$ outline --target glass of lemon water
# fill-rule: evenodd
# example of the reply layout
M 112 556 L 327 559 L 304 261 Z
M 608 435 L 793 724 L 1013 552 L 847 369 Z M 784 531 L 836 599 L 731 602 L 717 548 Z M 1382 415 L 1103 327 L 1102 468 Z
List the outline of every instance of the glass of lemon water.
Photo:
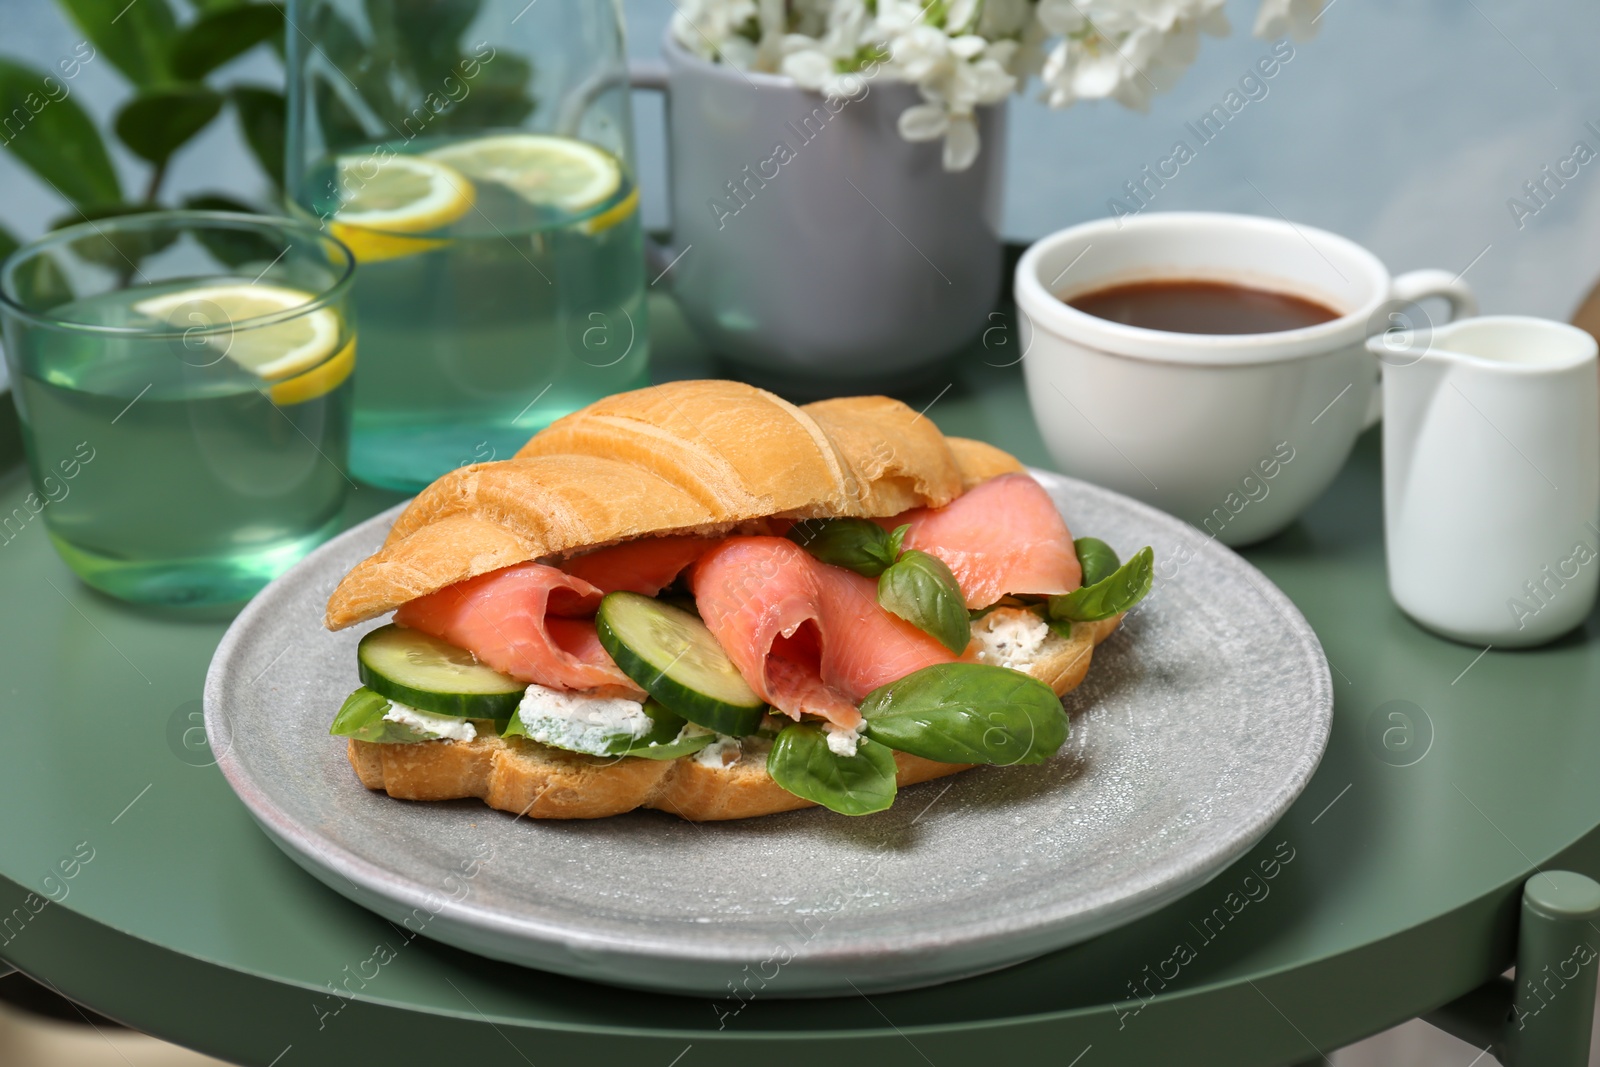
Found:
M 287 186 L 294 207 L 349 245 L 362 267 L 353 293 L 363 330 L 363 367 L 356 384 L 351 468 L 358 478 L 385 487 L 414 491 L 455 466 L 508 457 L 548 422 L 603 396 L 648 384 L 648 347 L 642 238 L 631 155 L 631 120 L 619 5 L 584 0 L 430 0 L 301 0 L 291 8 L 300 31 L 287 38 L 290 93 Z
M 349 297 L 355 262 L 347 248 L 315 228 L 293 220 L 199 211 L 164 211 L 103 219 L 58 230 L 13 254 L 0 268 L 0 319 L 8 368 L 26 445 L 33 490 L 20 508 L 0 517 L 0 540 L 48 535 L 63 559 L 86 583 L 115 597 L 144 603 L 209 604 L 244 601 L 338 529 L 350 481 L 346 471 L 356 346 Z

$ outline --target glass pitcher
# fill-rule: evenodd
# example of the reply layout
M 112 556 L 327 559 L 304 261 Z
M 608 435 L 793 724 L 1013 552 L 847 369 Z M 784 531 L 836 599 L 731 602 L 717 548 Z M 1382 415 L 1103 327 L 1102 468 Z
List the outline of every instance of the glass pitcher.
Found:
M 355 383 L 351 470 L 367 483 L 413 491 L 461 464 L 510 457 L 538 428 L 602 396 L 648 384 L 648 345 L 641 238 L 620 5 L 602 0 L 290 0 L 288 41 L 289 95 L 287 190 L 295 209 L 319 219 L 357 255 L 354 307 L 363 332 L 363 357 Z

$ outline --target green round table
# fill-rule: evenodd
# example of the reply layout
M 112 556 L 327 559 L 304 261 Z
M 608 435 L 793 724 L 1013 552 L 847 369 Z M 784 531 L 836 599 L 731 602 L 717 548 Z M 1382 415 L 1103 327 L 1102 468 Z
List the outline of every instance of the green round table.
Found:
M 1297 603 L 1324 642 L 1338 693 L 1332 738 L 1321 767 L 1296 805 L 1253 852 L 1199 891 L 1147 918 L 1089 942 L 998 973 L 916 992 L 818 1001 L 710 1000 L 624 991 L 489 961 L 400 931 L 307 876 L 260 833 L 215 768 L 198 732 L 201 680 L 228 619 L 131 608 L 86 590 L 56 557 L 37 518 L 0 543 L 0 622 L 5 708 L 0 761 L 0 958 L 74 1000 L 157 1036 L 239 1063 L 281 1067 L 446 1061 L 483 1067 L 621 1062 L 661 1067 L 725 1064 L 947 1067 L 1007 1060 L 1060 1064 L 1278 1064 L 1311 1059 L 1480 988 L 1513 961 L 1522 883 L 1542 867 L 1599 874 L 1600 656 L 1593 625 L 1544 649 L 1511 653 L 1455 645 L 1425 633 L 1401 616 L 1385 592 L 1377 437 L 1369 433 L 1332 489 L 1287 533 L 1244 553 Z M 999 346 L 972 351 L 907 400 L 949 432 L 990 440 L 1031 463 L 1049 465 L 1027 407 L 1021 376 Z M 658 377 L 714 375 L 668 304 L 652 306 Z M 20 506 L 27 487 L 9 403 L 0 430 L 0 517 Z M 365 487 L 351 495 L 352 523 L 393 503 L 397 497 Z M 113 426 L 95 447 L 116 447 Z

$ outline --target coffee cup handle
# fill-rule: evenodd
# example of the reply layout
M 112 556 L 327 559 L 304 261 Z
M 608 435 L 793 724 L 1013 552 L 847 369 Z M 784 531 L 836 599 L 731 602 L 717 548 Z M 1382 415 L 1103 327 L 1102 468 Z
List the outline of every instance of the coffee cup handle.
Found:
M 629 81 L 631 89 L 660 92 L 664 98 L 669 91 L 668 69 L 665 63 L 659 60 L 631 60 L 628 65 Z M 644 239 L 644 256 L 647 269 L 654 280 L 660 280 L 681 255 L 681 252 L 646 235 Z
M 1443 298 L 1448 306 L 1447 322 L 1475 315 L 1478 309 L 1476 296 L 1459 275 L 1440 269 L 1422 269 L 1405 273 L 1392 280 L 1386 309 L 1412 304 L 1433 297 Z M 1380 420 L 1382 413 L 1382 383 L 1380 378 L 1372 392 L 1363 429 L 1369 429 Z M 1383 322 L 1373 322 L 1374 334 L 1385 328 Z

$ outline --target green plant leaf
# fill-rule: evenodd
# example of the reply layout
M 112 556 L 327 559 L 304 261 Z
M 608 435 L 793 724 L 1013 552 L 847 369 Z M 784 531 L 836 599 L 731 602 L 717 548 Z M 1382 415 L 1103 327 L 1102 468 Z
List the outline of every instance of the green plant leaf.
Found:
M 949 567 L 935 556 L 916 550 L 902 552 L 896 562 L 879 576 L 877 595 L 879 605 L 930 634 L 953 652 L 960 654 L 971 640 L 970 619 L 961 590 Z
M 243 5 L 247 0 L 188 0 L 189 6 L 199 14 L 204 15 L 226 10 Z
M 397 124 L 401 109 L 394 102 L 391 74 L 392 60 L 368 41 L 329 3 L 318 3 L 312 7 L 309 20 L 303 21 L 300 28 L 309 40 L 317 42 L 315 85 L 324 93 L 332 92 L 328 79 L 333 77 L 345 89 L 353 89 L 364 107 L 381 123 Z M 363 132 L 361 139 L 354 141 L 335 141 L 330 138 L 328 126 L 324 126 L 324 138 L 330 148 L 337 150 L 353 143 L 365 143 L 374 139 Z M 357 128 L 362 129 L 366 123 L 350 109 L 348 101 L 339 100 Z M 325 65 L 338 72 L 331 74 L 320 69 Z
M 21 244 L 20 240 L 7 228 L 0 226 L 0 263 L 4 262 Z
M 864 519 L 844 518 L 840 519 L 812 519 L 796 522 L 787 533 L 788 538 L 822 562 L 852 570 L 867 577 L 877 577 L 895 561 L 895 555 L 890 550 L 890 535 L 875 523 Z
M 142 259 L 169 246 L 179 236 L 175 230 L 152 232 L 108 232 L 98 229 L 71 241 L 68 246 L 80 257 L 123 275 L 133 274 Z M 145 203 L 119 203 L 86 207 L 59 217 L 51 223 L 50 230 L 60 229 L 80 223 L 160 211 L 160 205 Z
M 196 85 L 154 89 L 139 93 L 119 110 L 114 125 L 118 137 L 139 157 L 158 167 L 164 166 L 173 153 L 208 125 L 218 115 L 224 98 L 211 88 Z
M 286 121 L 287 108 L 284 94 L 266 88 L 244 85 L 230 89 L 229 94 L 246 142 L 261 167 L 276 188 L 280 190 L 285 179 Z
M 896 766 L 892 751 L 866 738 L 858 739 L 856 756 L 841 756 L 829 749 L 823 728 L 810 723 L 794 723 L 785 727 L 774 742 L 767 761 L 767 772 L 779 786 L 794 794 L 845 815 L 863 815 L 890 808 L 896 794 Z
M 373 31 L 375 52 L 393 57 L 396 66 L 420 97 L 422 93 L 437 90 L 456 65 L 462 35 L 478 14 L 481 0 L 366 0 L 364 8 Z
M 251 214 L 262 214 L 260 207 L 250 203 L 222 193 L 210 192 L 191 195 L 184 197 L 182 202 L 185 207 L 198 210 L 220 211 Z
M 70 280 L 55 259 L 56 252 L 33 256 L 17 266 L 11 276 L 12 291 L 20 305 L 35 313 L 44 313 L 73 300 L 75 296 Z M 8 233 L 6 237 L 13 241 L 17 240 Z
M 268 4 L 242 4 L 206 12 L 179 32 L 171 44 L 170 66 L 174 75 L 183 80 L 198 81 L 231 60 L 283 32 L 284 18 L 279 8 Z
M 1085 622 L 1102 620 L 1128 610 L 1140 601 L 1151 590 L 1153 579 L 1153 549 L 1147 546 L 1134 555 L 1128 562 L 1106 577 L 1091 585 L 1086 585 L 1071 593 L 1050 597 L 1048 611 L 1051 619 L 1060 621 Z
M 231 268 L 237 268 L 254 263 L 258 269 L 276 259 L 282 250 L 282 245 L 264 234 L 251 231 L 201 227 L 190 232 L 221 263 Z M 182 204 L 189 209 L 255 214 L 260 213 L 258 208 L 246 202 L 218 193 L 206 193 L 185 197 Z
M 0 57 L 0 142 L 21 162 L 73 204 L 114 203 L 122 199 L 121 186 L 97 128 L 71 96 L 69 84 Z
M 62 0 L 62 5 L 96 49 L 138 88 L 152 87 L 170 79 L 169 44 L 177 31 L 173 11 L 165 0 Z
M 1082 585 L 1093 585 L 1114 573 L 1120 566 L 1120 561 L 1115 551 L 1104 541 L 1090 537 L 1082 537 L 1074 542 L 1076 554 L 1082 570 Z
M 313 103 L 323 141 L 332 152 L 368 143 L 372 139 L 360 118 L 352 111 L 327 79 L 318 75 L 313 78 L 312 87 Z
M 437 118 L 437 129 L 442 132 L 451 130 L 464 131 L 489 127 L 516 127 L 538 108 L 538 99 L 528 91 L 533 82 L 533 66 L 526 58 L 501 49 L 491 53 L 488 59 L 464 57 L 457 66 L 468 93 Z
M 1057 753 L 1068 735 L 1068 719 L 1052 688 L 1025 674 L 1003 667 L 970 663 L 948 663 L 925 668 L 871 692 L 861 704 L 865 735 L 889 747 L 940 762 L 1010 765 L 1040 763 Z

